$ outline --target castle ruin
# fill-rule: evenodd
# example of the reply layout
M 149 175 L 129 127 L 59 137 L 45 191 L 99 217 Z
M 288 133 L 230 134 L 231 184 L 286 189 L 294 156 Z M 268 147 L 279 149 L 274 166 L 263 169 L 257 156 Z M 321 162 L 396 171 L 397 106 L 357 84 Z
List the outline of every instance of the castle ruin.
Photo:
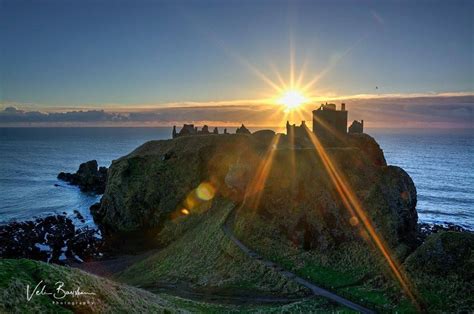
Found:
M 345 107 L 345 103 L 341 103 L 341 109 L 337 111 L 336 104 L 330 103 L 320 104 L 320 107 L 312 112 L 313 129 L 313 133 L 326 142 L 334 140 L 349 133 L 363 133 L 364 121 L 360 121 L 354 120 L 351 126 L 347 129 L 348 116 L 348 112 Z M 216 126 L 211 133 L 208 126 L 204 125 L 200 131 L 199 129 L 192 124 L 184 124 L 178 133 L 175 126 L 173 126 L 173 130 L 172 137 L 175 138 L 183 136 L 214 134 L 219 134 L 218 128 Z M 307 138 L 309 130 L 304 120 L 301 125 L 291 124 L 287 120 L 286 127 L 286 134 L 292 138 L 300 139 Z M 243 124 L 238 128 L 236 130 L 236 134 L 252 134 Z M 228 134 L 225 128 L 223 134 Z
M 349 133 L 363 133 L 364 120 L 361 120 L 360 122 L 356 120 L 355 119 L 349 128 Z
M 347 133 L 347 129 L 348 113 L 345 109 L 345 105 L 343 102 L 341 105 L 341 110 L 337 110 L 336 105 L 331 103 L 330 104 L 326 103 L 321 105 L 318 109 L 312 112 L 313 124 L 313 132 L 320 137 L 326 139 L 330 139 Z
M 204 135 L 213 134 L 218 135 L 219 131 L 217 127 L 214 127 L 213 131 L 211 132 L 209 131 L 209 127 L 206 125 L 203 126 L 201 130 L 200 130 L 192 124 L 183 124 L 183 126 L 179 132 L 177 132 L 177 130 L 176 126 L 173 126 L 172 135 L 172 139 L 184 136 Z M 251 134 L 251 132 L 242 124 L 240 128 L 237 128 L 236 133 L 239 134 Z M 227 129 L 228 128 L 224 128 L 223 133 L 224 134 L 228 134 Z

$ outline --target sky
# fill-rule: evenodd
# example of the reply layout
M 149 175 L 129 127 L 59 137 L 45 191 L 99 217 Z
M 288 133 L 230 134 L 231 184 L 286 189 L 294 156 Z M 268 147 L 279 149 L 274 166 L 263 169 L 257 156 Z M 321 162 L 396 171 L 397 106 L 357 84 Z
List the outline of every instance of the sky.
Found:
M 365 118 L 368 126 L 471 127 L 474 105 L 474 60 L 473 39 L 474 1 L 272 1 L 268 0 L 188 1 L 150 1 L 72 0 L 44 1 L 0 0 L 0 126 L 23 125 L 165 125 L 188 122 L 230 125 L 244 122 L 255 125 L 278 124 L 281 117 L 276 104 L 271 101 L 290 85 L 291 77 L 296 81 L 301 77 L 299 87 L 312 82 L 305 92 L 318 101 L 345 101 L 351 111 L 350 118 Z M 309 113 L 316 104 L 310 103 L 301 111 Z

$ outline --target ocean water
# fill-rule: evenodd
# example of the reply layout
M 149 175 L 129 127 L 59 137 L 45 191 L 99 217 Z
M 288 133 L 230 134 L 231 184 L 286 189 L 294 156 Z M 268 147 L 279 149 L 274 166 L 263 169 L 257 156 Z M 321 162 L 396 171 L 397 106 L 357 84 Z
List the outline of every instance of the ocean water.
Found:
M 79 210 L 86 219 L 86 224 L 93 224 L 88 208 L 101 197 L 80 192 L 78 188 L 57 180 L 56 176 L 60 171 L 75 172 L 81 162 L 96 159 L 101 166 L 109 166 L 112 161 L 130 152 L 143 143 L 149 140 L 170 138 L 171 128 L 0 128 L 0 223 L 16 220 L 24 220 L 55 213 L 65 212 L 71 216 L 74 210 Z M 417 208 L 420 222 L 439 223 L 454 223 L 474 230 L 474 133 L 468 130 L 451 131 L 435 130 L 414 131 L 406 130 L 368 130 L 368 133 L 375 137 L 384 151 L 388 163 L 399 166 L 406 170 L 414 180 L 418 193 L 418 204 Z
M 418 200 L 417 207 L 419 221 L 431 223 L 454 223 L 469 229 L 474 230 L 474 129 L 470 130 L 372 130 L 368 131 L 377 141 L 383 150 L 388 164 L 399 166 L 405 170 L 412 178 L 417 189 Z

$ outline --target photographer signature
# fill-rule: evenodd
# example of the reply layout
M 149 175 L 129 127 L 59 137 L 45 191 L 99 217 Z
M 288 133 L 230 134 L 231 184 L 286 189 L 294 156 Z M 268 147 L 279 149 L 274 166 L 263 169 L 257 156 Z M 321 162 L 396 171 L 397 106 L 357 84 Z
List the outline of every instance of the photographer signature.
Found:
M 59 281 L 55 283 L 55 288 L 52 290 L 48 290 L 47 285 L 41 280 L 31 291 L 30 285 L 27 285 L 27 292 L 26 290 L 27 297 L 27 301 L 29 301 L 35 296 L 51 296 L 55 299 L 59 300 L 63 299 L 67 296 L 78 297 L 84 295 L 94 295 L 97 293 L 91 292 L 81 291 L 80 286 L 73 290 L 68 290 L 64 289 L 64 282 Z

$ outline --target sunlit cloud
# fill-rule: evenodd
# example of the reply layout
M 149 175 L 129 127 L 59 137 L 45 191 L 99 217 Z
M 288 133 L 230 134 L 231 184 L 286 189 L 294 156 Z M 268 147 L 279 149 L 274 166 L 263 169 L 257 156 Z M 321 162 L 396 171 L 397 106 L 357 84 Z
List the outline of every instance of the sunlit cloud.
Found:
M 185 123 L 205 124 L 219 126 L 235 126 L 244 123 L 250 126 L 261 127 L 266 126 L 283 127 L 287 118 L 293 123 L 300 123 L 302 119 L 311 123 L 311 112 L 324 102 L 346 102 L 350 120 L 364 119 L 366 127 L 401 128 L 399 127 L 430 128 L 472 127 L 474 107 L 474 93 L 459 93 L 425 94 L 346 95 L 335 97 L 327 97 L 323 96 L 310 98 L 307 102 L 289 114 L 273 99 L 241 100 L 198 102 L 183 102 L 124 105 L 87 105 L 79 108 L 50 108 L 37 105 L 42 110 L 34 110 L 31 104 L 26 105 L 7 103 L 0 104 L 0 126 L 170 126 Z

